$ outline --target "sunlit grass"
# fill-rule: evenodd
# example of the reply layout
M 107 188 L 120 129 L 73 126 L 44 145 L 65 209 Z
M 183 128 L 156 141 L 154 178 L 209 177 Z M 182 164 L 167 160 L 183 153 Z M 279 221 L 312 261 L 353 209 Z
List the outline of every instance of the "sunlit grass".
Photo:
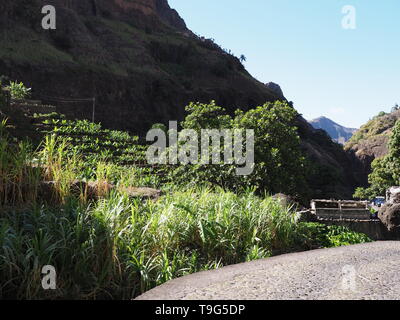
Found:
M 178 186 L 172 183 L 163 186 L 164 194 L 157 201 L 131 197 L 119 191 L 121 187 L 133 187 L 160 185 L 158 177 L 134 166 L 121 166 L 103 159 L 95 163 L 86 161 L 85 156 L 76 149 L 71 148 L 71 142 L 67 137 L 54 134 L 47 136 L 36 151 L 28 142 L 16 142 L 7 135 L 7 122 L 3 120 L 0 124 L 0 298 L 37 299 L 47 298 L 60 299 L 130 299 L 154 287 L 172 279 L 199 271 L 209 270 L 232 264 L 266 258 L 278 254 L 322 246 L 334 246 L 368 241 L 368 239 L 347 230 L 322 229 L 317 225 L 299 224 L 295 208 L 284 206 L 277 200 L 267 195 L 260 197 L 251 189 L 236 194 L 219 188 L 193 187 Z M 45 265 L 54 265 L 57 273 L 57 290 L 44 291 L 41 286 L 41 268 Z M 127 135 L 113 134 L 115 138 L 128 139 Z M 89 185 L 97 186 L 90 191 L 96 193 L 89 195 Z M 43 186 L 48 187 L 44 193 Z

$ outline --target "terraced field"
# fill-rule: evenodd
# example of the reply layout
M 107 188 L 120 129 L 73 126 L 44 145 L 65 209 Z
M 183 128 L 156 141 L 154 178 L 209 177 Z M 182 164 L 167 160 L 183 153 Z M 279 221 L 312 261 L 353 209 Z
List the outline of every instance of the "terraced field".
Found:
M 146 160 L 146 152 L 148 145 L 145 140 L 126 132 L 106 129 L 100 123 L 93 123 L 87 120 L 68 120 L 65 115 L 55 112 L 55 108 L 51 106 L 18 105 L 16 104 L 11 106 L 10 110 L 4 110 L 3 117 L 7 117 L 11 133 L 18 139 L 29 139 L 35 148 L 43 150 L 47 138 L 53 137 L 58 140 L 57 145 L 64 144 L 64 151 L 71 157 L 78 154 L 85 164 L 85 175 L 81 178 L 89 180 L 94 177 L 99 163 L 106 163 L 116 168 L 119 173 L 125 170 L 134 170 L 140 179 L 143 186 L 154 187 L 159 187 L 167 174 L 168 167 L 161 167 L 154 165 L 149 165 Z M 51 111 L 43 114 L 39 111 Z

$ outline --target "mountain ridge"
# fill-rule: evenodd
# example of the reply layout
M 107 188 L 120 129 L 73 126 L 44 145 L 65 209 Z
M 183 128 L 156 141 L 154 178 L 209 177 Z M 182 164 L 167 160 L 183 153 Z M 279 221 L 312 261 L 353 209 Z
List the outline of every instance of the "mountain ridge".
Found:
M 107 128 L 126 131 L 143 136 L 154 123 L 168 124 L 169 120 L 184 120 L 186 105 L 193 101 L 208 103 L 212 100 L 232 114 L 237 109 L 247 110 L 265 103 L 286 99 L 279 85 L 272 82 L 265 84 L 258 81 L 249 74 L 239 59 L 225 51 L 212 40 L 197 36 L 187 28 L 185 23 L 176 11 L 170 8 L 167 0 L 87 0 L 22 0 L 18 2 L 0 2 L 0 73 L 14 80 L 22 81 L 33 90 L 32 98 L 56 105 L 57 111 L 72 119 L 92 119 L 93 101 L 86 103 L 70 103 L 61 98 L 75 99 L 96 97 L 95 122 L 100 122 Z M 354 187 L 359 185 L 353 176 L 354 161 L 326 135 L 319 133 L 299 115 L 297 125 L 303 149 L 316 166 L 310 176 L 319 197 L 351 197 Z M 55 5 L 57 12 L 57 30 L 43 30 L 39 24 L 42 18 L 41 9 L 42 4 Z
M 348 128 L 343 126 L 324 116 L 322 116 L 315 119 L 308 121 L 315 129 L 321 129 L 326 131 L 333 140 L 343 145 L 350 139 L 357 130 L 358 129 L 352 128 Z
M 237 108 L 248 108 L 280 99 L 278 95 L 248 73 L 238 58 L 225 52 L 212 40 L 198 37 L 188 30 L 184 21 L 166 0 L 98 0 L 94 1 L 62 0 L 24 0 L 20 2 L 1 3 L 0 12 L 0 72 L 33 88 L 33 98 L 43 100 L 47 96 L 54 97 L 83 98 L 96 97 L 96 120 L 111 128 L 144 133 L 155 123 L 165 122 L 169 119 L 182 120 L 184 116 L 184 107 L 193 100 L 204 102 L 215 100 L 232 112 Z M 42 18 L 41 7 L 45 4 L 55 5 L 57 15 L 57 30 L 42 30 L 40 23 Z M 72 117 L 91 118 L 91 104 L 67 105 L 59 103 L 60 111 Z

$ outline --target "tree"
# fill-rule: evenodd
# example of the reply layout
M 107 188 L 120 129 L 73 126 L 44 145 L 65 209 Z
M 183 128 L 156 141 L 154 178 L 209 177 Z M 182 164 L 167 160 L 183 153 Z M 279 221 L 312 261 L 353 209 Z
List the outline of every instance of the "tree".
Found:
M 242 54 L 240 57 L 241 64 L 242 63 L 247 61 L 247 60 L 246 56 Z
M 187 184 L 210 183 L 234 190 L 239 190 L 256 187 L 261 192 L 275 193 L 279 192 L 301 197 L 307 193 L 307 185 L 305 181 L 306 163 L 300 147 L 300 140 L 295 122 L 298 113 L 285 102 L 268 103 L 246 112 L 240 110 L 236 111 L 234 117 L 227 115 L 225 110 L 217 105 L 213 101 L 209 104 L 191 103 L 186 109 L 189 113 L 182 124 L 183 129 L 210 129 L 214 128 L 221 129 L 253 129 L 255 134 L 255 164 L 253 174 L 246 176 L 239 176 L 235 174 L 236 165 L 229 165 L 221 163 L 221 165 L 193 165 L 179 166 L 174 171 L 171 178 L 176 182 L 181 182 Z
M 185 119 L 182 123 L 182 128 L 187 129 L 194 129 L 198 130 L 205 129 L 218 129 L 221 127 L 229 128 L 231 124 L 232 119 L 228 114 L 227 116 L 226 110 L 221 107 L 217 106 L 214 100 L 207 104 L 198 102 L 196 103 L 191 102 L 185 109 L 188 114 Z
M 365 188 L 360 187 L 358 188 L 357 188 L 353 196 L 355 199 L 362 200 L 368 200 L 373 198 L 373 196 L 371 196 L 370 190 Z

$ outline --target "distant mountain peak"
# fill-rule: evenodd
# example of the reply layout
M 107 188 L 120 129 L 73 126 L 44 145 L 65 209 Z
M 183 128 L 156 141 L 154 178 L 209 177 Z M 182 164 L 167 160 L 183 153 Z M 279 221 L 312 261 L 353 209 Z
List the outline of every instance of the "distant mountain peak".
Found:
M 341 144 L 345 144 L 353 135 L 358 129 L 352 128 L 348 128 L 343 126 L 324 116 L 315 119 L 308 122 L 316 129 L 320 129 L 325 130 L 332 139 L 337 142 Z

